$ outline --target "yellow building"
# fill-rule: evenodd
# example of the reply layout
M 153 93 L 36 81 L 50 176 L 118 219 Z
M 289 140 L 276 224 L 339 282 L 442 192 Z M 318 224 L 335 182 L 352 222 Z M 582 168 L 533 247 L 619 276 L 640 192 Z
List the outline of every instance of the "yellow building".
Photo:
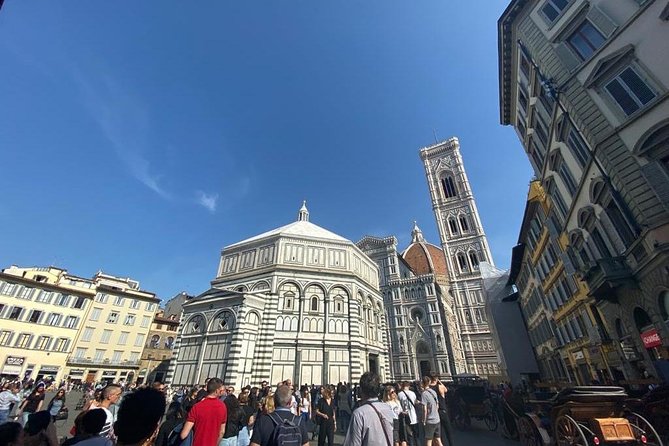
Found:
M 140 290 L 138 282 L 127 278 L 120 278 L 98 272 L 91 280 L 68 274 L 66 270 L 54 267 L 26 268 L 12 266 L 0 271 L 0 376 L 8 378 L 32 379 L 36 380 L 49 377 L 58 382 L 64 379 L 76 381 L 132 381 L 138 372 L 141 354 L 159 301 L 153 293 Z
M 49 376 L 58 382 L 65 377 L 65 365 L 81 327 L 87 318 L 95 293 L 96 286 L 93 281 L 68 274 L 66 270 L 54 267 L 38 268 L 22 268 L 12 266 L 0 271 L 0 376 L 7 378 L 33 379 L 38 380 Z
M 179 324 L 180 316 L 174 314 L 167 316 L 161 308 L 156 313 L 143 350 L 137 383 L 152 383 L 158 381 L 165 382 L 176 339 Z
M 159 301 L 155 294 L 141 290 L 137 281 L 127 278 L 120 278 L 98 272 L 93 279 L 96 286 L 94 300 L 91 305 L 90 311 L 78 334 L 72 353 L 66 361 L 67 368 L 66 373 L 71 379 L 86 382 L 106 381 L 111 382 L 126 381 L 131 383 L 137 375 L 142 353 Z

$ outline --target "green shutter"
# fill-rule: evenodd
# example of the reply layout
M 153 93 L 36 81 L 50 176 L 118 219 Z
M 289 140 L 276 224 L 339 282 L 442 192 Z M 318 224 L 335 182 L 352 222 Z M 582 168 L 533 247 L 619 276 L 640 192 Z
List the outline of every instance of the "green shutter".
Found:
M 563 41 L 556 45 L 554 49 L 558 57 L 566 69 L 571 72 L 575 68 L 581 63 L 581 61 L 571 48 L 570 49 L 566 41 Z
M 669 178 L 663 167 L 657 162 L 652 161 L 641 167 L 641 172 L 650 187 L 660 200 L 665 209 L 669 209 Z
M 617 26 L 608 16 L 597 7 L 593 5 L 588 12 L 586 18 L 593 23 L 602 34 L 607 38 L 614 32 Z

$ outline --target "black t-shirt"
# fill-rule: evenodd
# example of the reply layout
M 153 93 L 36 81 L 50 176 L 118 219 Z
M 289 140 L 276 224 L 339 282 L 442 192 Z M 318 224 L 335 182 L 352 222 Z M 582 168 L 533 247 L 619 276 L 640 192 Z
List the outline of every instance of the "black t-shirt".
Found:
M 240 427 L 244 427 L 248 426 L 250 417 L 255 414 L 256 414 L 256 410 L 252 407 L 249 405 L 242 405 L 241 408 L 242 412 L 242 416 L 240 422 Z
M 26 399 L 27 401 L 23 409 L 24 412 L 32 413 L 36 412 L 38 407 L 39 403 L 45 399 L 45 392 L 41 393 L 37 393 L 29 395 Z
M 257 420 L 254 427 L 251 442 L 265 446 L 275 446 L 273 437 L 273 433 L 276 426 L 275 422 L 267 414 L 263 414 Z M 302 438 L 301 445 L 309 442 L 306 423 L 301 422 L 301 418 L 292 414 L 289 409 L 278 409 L 273 413 L 283 419 L 293 419 L 295 424 L 299 422 L 300 433 Z
M 325 398 L 323 398 L 319 400 L 317 408 L 318 411 L 328 416 L 328 420 L 326 420 L 321 417 L 321 421 L 324 422 L 334 422 L 333 418 L 334 412 L 334 408 L 332 404 L 328 404 Z
M 442 411 L 446 411 L 447 409 L 447 403 L 445 397 L 442 397 L 439 391 L 439 384 L 435 384 L 437 385 L 430 386 L 430 389 L 434 390 L 437 396 L 438 406 L 438 410 Z

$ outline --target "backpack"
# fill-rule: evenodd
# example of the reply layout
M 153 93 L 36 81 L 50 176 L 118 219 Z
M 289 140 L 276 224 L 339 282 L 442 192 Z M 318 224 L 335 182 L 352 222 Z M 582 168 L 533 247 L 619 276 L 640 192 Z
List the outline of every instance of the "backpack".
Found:
M 193 436 L 193 429 L 189 434 L 186 439 L 182 440 L 180 437 L 180 433 L 184 426 L 184 422 L 181 422 L 174 426 L 174 427 L 170 432 L 167 439 L 167 446 L 189 446 L 192 444 Z
M 300 446 L 303 444 L 301 431 L 300 427 L 301 417 L 297 417 L 292 414 L 292 420 L 282 418 L 275 412 L 271 412 L 269 416 L 275 426 L 272 436 L 273 442 L 276 446 Z

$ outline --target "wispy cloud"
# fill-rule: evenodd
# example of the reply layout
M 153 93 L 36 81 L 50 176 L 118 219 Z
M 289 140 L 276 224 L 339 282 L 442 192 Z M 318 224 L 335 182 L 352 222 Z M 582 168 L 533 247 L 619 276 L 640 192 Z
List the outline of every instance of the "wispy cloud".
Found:
M 173 199 L 172 195 L 160 184 L 161 176 L 153 172 L 146 154 L 149 143 L 149 119 L 147 110 L 140 100 L 123 88 L 109 76 L 98 77 L 95 82 L 78 70 L 73 75 L 82 93 L 84 104 L 106 137 L 110 142 L 117 156 L 125 165 L 132 176 L 164 199 Z
M 198 190 L 196 193 L 196 203 L 202 206 L 212 213 L 216 211 L 219 194 L 208 194 L 202 191 Z

